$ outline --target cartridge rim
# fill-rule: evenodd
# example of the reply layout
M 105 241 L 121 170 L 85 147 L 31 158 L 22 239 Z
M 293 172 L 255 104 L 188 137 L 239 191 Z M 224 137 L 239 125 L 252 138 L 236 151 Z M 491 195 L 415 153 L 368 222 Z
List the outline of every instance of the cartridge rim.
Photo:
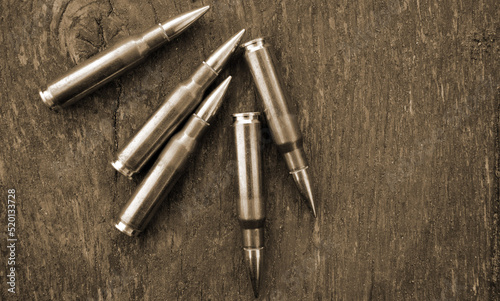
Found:
M 141 231 L 138 230 L 133 228 L 121 221 L 118 221 L 115 225 L 116 228 L 123 233 L 129 236 L 137 236 Z
M 115 169 L 116 170 L 122 174 L 130 178 L 132 177 L 132 176 L 135 172 L 126 167 L 120 160 L 117 160 L 111 163 L 111 164 Z
M 235 113 L 231 115 L 234 117 L 247 117 L 260 116 L 261 114 L 261 112 L 244 112 L 240 113 Z
M 53 108 L 55 105 L 53 101 L 53 97 L 49 90 L 45 90 L 47 91 L 41 91 L 40 89 L 39 94 L 42 100 L 48 107 Z
M 260 122 L 259 119 L 259 118 L 261 114 L 260 112 L 245 112 L 243 113 L 235 113 L 231 116 L 233 116 L 233 120 L 235 123 L 238 122 L 249 122 L 253 121 L 256 122 Z
M 244 43 L 240 46 L 243 48 L 249 48 L 249 46 L 251 46 L 261 44 L 263 45 L 265 43 L 266 37 L 261 37 L 254 39 Z

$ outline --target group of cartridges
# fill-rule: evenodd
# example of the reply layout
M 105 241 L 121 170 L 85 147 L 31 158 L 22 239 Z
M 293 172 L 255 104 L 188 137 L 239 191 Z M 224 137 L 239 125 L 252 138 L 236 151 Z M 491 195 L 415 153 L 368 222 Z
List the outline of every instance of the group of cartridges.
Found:
M 225 64 L 238 46 L 245 31 L 244 28 L 219 47 L 194 72 L 190 77 L 175 88 L 142 127 L 118 153 L 112 165 L 118 171 L 129 178 L 142 169 L 146 162 L 159 153 L 157 160 L 121 212 L 115 226 L 120 231 L 130 236 L 135 236 L 142 232 L 161 203 L 172 188 L 220 106 L 231 80 L 230 75 L 202 101 L 203 93 L 215 79 Z M 53 109 L 59 109 L 75 102 L 131 68 L 154 50 L 177 36 L 205 13 L 210 7 L 206 6 L 180 15 L 154 27 L 141 34 L 130 37 L 105 50 L 77 66 L 47 86 L 40 94 L 43 102 Z M 260 142 L 261 133 L 259 112 L 233 113 L 239 191 L 239 198 L 237 203 L 238 217 L 242 228 L 243 246 L 255 296 L 257 296 L 263 259 L 265 208 L 262 193 Z M 315 217 L 316 211 L 307 169 L 308 165 L 302 145 L 303 141 L 296 117 L 290 113 L 279 75 L 275 67 L 269 44 L 261 38 L 243 44 L 244 55 L 265 108 L 265 115 L 274 141 L 285 158 L 287 166 L 301 193 L 307 200 Z M 185 121 L 183 128 L 178 127 Z

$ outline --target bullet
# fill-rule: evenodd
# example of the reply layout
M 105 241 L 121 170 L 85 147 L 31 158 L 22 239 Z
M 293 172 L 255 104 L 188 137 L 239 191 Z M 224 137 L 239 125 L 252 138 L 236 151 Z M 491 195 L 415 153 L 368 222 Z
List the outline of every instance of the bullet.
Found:
M 242 231 L 244 256 L 249 272 L 253 290 L 256 299 L 258 294 L 263 263 L 264 245 L 265 206 L 261 188 L 262 186 L 261 168 L 260 137 L 261 134 L 259 117 L 260 113 L 255 112 L 233 114 L 233 124 L 235 136 L 236 153 L 238 176 L 239 197 L 237 203 L 238 218 Z
M 121 212 L 115 227 L 122 232 L 130 236 L 136 236 L 143 231 L 158 208 L 170 191 L 182 173 L 190 157 L 195 151 L 199 141 L 206 130 L 209 126 L 209 123 L 219 108 L 231 80 L 230 76 L 220 84 L 202 103 L 180 131 L 172 137 L 162 152 L 152 168 L 131 197 L 126 205 Z
M 275 143 L 285 159 L 288 169 L 294 180 L 301 194 L 307 200 L 313 214 L 316 218 L 316 210 L 308 170 L 308 164 L 303 147 L 303 138 L 298 123 L 296 115 L 292 114 L 289 108 L 287 95 L 284 90 L 281 77 L 275 66 L 275 59 L 270 45 L 263 38 L 259 38 L 241 45 L 245 50 L 244 56 L 250 70 L 261 99 L 264 104 L 266 121 L 269 125 L 271 134 Z
M 135 35 L 127 38 L 87 60 L 83 62 L 49 84 L 39 93 L 43 102 L 52 109 L 57 110 L 63 107 L 69 106 L 130 69 L 139 63 L 152 52 L 164 44 L 171 41 L 198 19 L 205 14 L 209 7 L 207 6 L 184 13 L 154 26 L 141 34 Z
M 195 71 L 188 79 L 178 85 L 172 93 L 165 99 L 163 103 L 126 145 L 119 151 L 114 162 L 112 164 L 114 168 L 124 175 L 130 177 L 141 169 L 148 160 L 159 150 L 178 127 L 194 110 L 201 100 L 204 92 L 217 76 L 220 71 L 238 45 L 245 31 L 244 29 L 232 37 L 221 46 L 204 62 Z

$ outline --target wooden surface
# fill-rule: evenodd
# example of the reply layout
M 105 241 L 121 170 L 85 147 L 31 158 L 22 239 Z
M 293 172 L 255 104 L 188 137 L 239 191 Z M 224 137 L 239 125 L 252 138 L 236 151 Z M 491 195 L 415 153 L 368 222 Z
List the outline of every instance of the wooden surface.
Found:
M 241 28 L 249 29 L 244 40 L 269 35 L 303 132 L 315 184 L 319 216 L 314 220 L 297 191 L 275 146 L 266 138 L 263 159 L 267 203 L 266 260 L 260 298 L 274 300 L 430 300 L 492 300 L 499 297 L 499 93 L 500 3 L 494 0 L 472 1 L 347 1 L 219 1 L 113 0 L 101 2 L 81 0 L 1 1 L 0 69 L 1 187 L 1 300 L 250 300 L 254 299 L 241 251 L 241 235 L 235 212 L 236 185 L 231 116 L 233 112 L 263 110 L 241 55 L 234 58 L 215 83 L 230 75 L 234 77 L 227 99 L 203 141 L 202 148 L 145 233 L 137 239 L 120 234 L 111 224 L 143 175 L 132 181 L 116 173 L 109 163 L 117 151 L 157 107 L 164 97 L 221 43 Z M 209 4 L 213 7 L 198 23 L 170 44 L 155 53 L 141 65 L 73 107 L 56 114 L 45 107 L 37 93 L 44 83 L 123 37 L 134 34 L 179 13 Z M 18 276 L 16 297 L 6 292 L 6 195 L 9 188 L 17 189 Z

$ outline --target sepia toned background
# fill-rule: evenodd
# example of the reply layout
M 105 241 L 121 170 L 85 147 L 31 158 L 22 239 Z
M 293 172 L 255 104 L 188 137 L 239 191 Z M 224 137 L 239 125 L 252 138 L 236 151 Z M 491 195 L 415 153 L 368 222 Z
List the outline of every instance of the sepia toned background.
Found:
M 117 173 L 110 165 L 114 154 L 152 113 L 166 95 L 222 42 L 240 29 L 247 28 L 246 40 L 266 35 L 275 48 L 293 111 L 298 114 L 315 186 L 319 216 L 315 220 L 296 189 L 274 144 L 264 135 L 263 155 L 264 193 L 267 201 L 266 260 L 261 291 L 261 300 L 443 300 L 447 299 L 492 300 L 499 297 L 499 93 L 500 3 L 494 0 L 475 1 L 399 0 L 373 1 L 241 1 L 121 0 L 95 1 L 75 0 L 23 1 L 3 0 L 0 5 L 0 137 L 2 144 L 0 163 L 1 300 L 253 300 L 253 296 L 241 250 L 241 236 L 235 210 L 236 188 L 231 113 L 263 110 L 242 55 L 236 55 L 214 84 L 232 74 L 233 82 L 223 105 L 186 172 L 144 234 L 132 239 L 115 230 L 111 224 L 145 173 L 132 181 Z M 141 65 L 74 106 L 55 114 L 39 100 L 38 91 L 46 82 L 113 43 L 185 11 L 210 4 L 210 11 L 175 41 L 156 52 Z M 8 188 L 17 189 L 17 296 L 7 293 L 6 201 Z

